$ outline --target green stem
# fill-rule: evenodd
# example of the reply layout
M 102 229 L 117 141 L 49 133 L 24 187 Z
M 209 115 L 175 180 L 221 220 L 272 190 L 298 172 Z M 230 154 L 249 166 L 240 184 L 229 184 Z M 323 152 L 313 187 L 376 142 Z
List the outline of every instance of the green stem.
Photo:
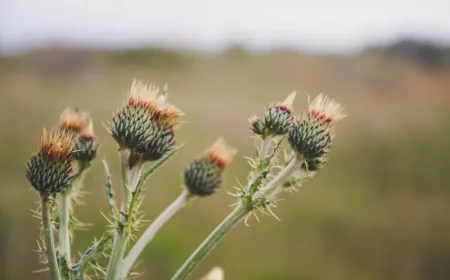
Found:
M 129 152 L 126 150 L 120 150 L 119 152 L 121 169 L 122 191 L 122 199 L 120 221 L 124 223 L 126 221 L 126 217 L 124 215 L 128 209 L 129 197 L 130 196 L 128 174 L 128 162 Z
M 248 211 L 244 206 L 245 205 L 239 204 L 222 222 L 203 242 L 188 259 L 175 274 L 170 280 L 183 280 L 187 279 L 192 272 L 199 264 L 215 247 L 222 239 L 226 234 L 229 231 L 236 225 L 244 218 Z
M 71 250 L 70 233 L 69 229 L 70 215 L 70 197 L 67 191 L 64 191 L 59 194 L 58 198 L 59 218 L 60 218 L 58 232 L 59 230 L 59 247 L 61 256 L 66 259 L 68 265 L 70 266 L 71 262 Z
M 267 155 L 267 154 L 269 151 L 272 141 L 272 136 L 266 136 L 266 137 L 261 139 L 261 144 L 260 148 L 258 152 L 258 157 L 260 163 Z
M 41 193 L 42 218 L 46 251 L 48 262 L 53 280 L 61 280 L 61 278 L 57 260 L 54 241 L 53 237 L 51 217 L 48 202 L 49 204 L 49 198 L 48 194 Z
M 129 188 L 129 184 L 131 180 L 128 169 L 128 151 L 124 150 L 119 150 L 121 170 L 122 188 L 122 201 L 120 217 L 117 226 L 115 233 L 112 251 L 110 260 L 108 266 L 106 278 L 108 280 L 116 280 L 118 271 L 120 265 L 125 251 L 126 245 L 126 229 L 127 215 L 130 193 Z
M 181 209 L 187 204 L 189 197 L 189 192 L 186 190 L 184 190 L 177 199 L 172 202 L 152 223 L 146 230 L 131 249 L 128 255 L 124 260 L 121 267 L 120 271 L 121 279 L 125 278 L 128 274 L 131 268 L 137 259 L 144 249 L 151 241 L 162 226 L 171 218 Z

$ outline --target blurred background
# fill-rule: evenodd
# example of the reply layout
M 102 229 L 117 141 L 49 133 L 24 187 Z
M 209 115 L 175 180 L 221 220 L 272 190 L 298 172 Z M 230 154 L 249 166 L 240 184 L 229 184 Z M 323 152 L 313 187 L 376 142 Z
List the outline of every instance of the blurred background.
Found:
M 0 279 L 48 279 L 48 274 L 32 272 L 43 268 L 36 255 L 39 221 L 31 216 L 39 198 L 24 178 L 25 163 L 38 149 L 42 128 L 56 124 L 63 109 L 69 106 L 88 111 L 94 119 L 101 150 L 87 178 L 86 188 L 90 193 L 75 210 L 79 219 L 92 224 L 89 231 L 76 232 L 73 252 L 83 252 L 104 231 L 106 223 L 100 212 L 106 212 L 102 159 L 107 159 L 112 169 L 115 186 L 118 192 L 118 165 L 116 145 L 103 126 L 122 103 L 134 77 L 161 86 L 168 82 L 171 102 L 184 111 L 186 123 L 177 131 L 177 142 L 186 144 L 173 160 L 157 172 L 148 184 L 144 209 L 150 221 L 178 195 L 182 182 L 180 174 L 186 164 L 222 135 L 239 149 L 239 154 L 228 170 L 222 190 L 216 196 L 197 200 L 168 223 L 145 251 L 138 270 L 145 273 L 139 279 L 168 279 L 198 245 L 227 214 L 234 199 L 225 193 L 236 184 L 236 177 L 243 183 L 249 168 L 243 156 L 254 155 L 255 149 L 247 119 L 254 114 L 260 116 L 271 102 L 283 100 L 291 91 L 298 91 L 294 106 L 297 113 L 307 108 L 307 96 L 324 93 L 344 104 L 349 117 L 337 125 L 337 135 L 326 167 L 294 194 L 285 194 L 276 211 L 282 222 L 264 216 L 260 224 L 252 219 L 250 227 L 240 225 L 232 231 L 195 272 L 194 280 L 216 265 L 224 267 L 227 280 L 320 279 L 450 279 L 450 176 L 448 170 L 450 159 L 450 20 L 450 2 L 445 0 L 289 1 L 237 1 L 111 1 L 1 0 L 0 5 L 0 179 L 2 192 L 0 198 Z

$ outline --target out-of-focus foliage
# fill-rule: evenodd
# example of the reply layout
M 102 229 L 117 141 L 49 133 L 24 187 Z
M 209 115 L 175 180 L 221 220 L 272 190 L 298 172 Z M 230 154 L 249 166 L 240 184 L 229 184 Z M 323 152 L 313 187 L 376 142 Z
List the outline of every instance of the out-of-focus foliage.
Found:
M 293 90 L 299 92 L 293 109 L 299 112 L 307 107 L 306 94 L 314 96 L 322 92 L 343 102 L 349 115 L 345 122 L 337 124 L 337 136 L 327 164 L 314 180 L 308 182 L 295 194 L 287 194 L 276 211 L 282 222 L 264 216 L 261 223 L 251 221 L 251 227 L 239 226 L 227 236 L 196 272 L 194 279 L 204 275 L 212 267 L 218 265 L 225 269 L 226 279 L 318 279 L 435 279 L 448 279 L 450 258 L 450 177 L 447 173 L 450 151 L 449 138 L 450 72 L 448 67 L 440 67 L 444 60 L 434 47 L 401 43 L 387 48 L 389 55 L 372 50 L 353 55 L 311 55 L 289 51 L 254 53 L 235 47 L 221 54 L 201 54 L 153 49 L 132 50 L 120 52 L 63 48 L 41 50 L 21 55 L 0 58 L 0 181 L 2 188 L 0 199 L 0 279 L 47 279 L 43 273 L 32 273 L 41 268 L 35 251 L 39 225 L 29 209 L 35 209 L 37 198 L 24 177 L 24 164 L 38 147 L 41 128 L 56 124 L 61 110 L 70 105 L 92 113 L 100 146 L 98 159 L 107 157 L 113 174 L 119 174 L 115 142 L 102 127 L 119 107 L 132 79 L 137 78 L 163 86 L 167 81 L 171 101 L 186 113 L 187 122 L 178 130 L 177 143 L 188 143 L 189 149 L 183 149 L 148 182 L 144 208 L 150 221 L 175 198 L 182 182 L 181 172 L 184 166 L 221 134 L 241 152 L 227 171 L 224 185 L 230 190 L 236 184 L 235 177 L 243 179 L 249 168 L 241 156 L 251 154 L 253 145 L 247 118 L 254 114 L 261 115 L 269 102 L 280 101 Z M 222 188 L 217 196 L 198 201 L 178 214 L 157 236 L 144 253 L 139 271 L 145 271 L 144 279 L 168 279 L 211 230 L 224 218 L 234 200 Z M 104 175 L 100 160 L 96 160 L 87 178 L 85 204 L 74 209 L 81 221 L 93 223 L 91 232 L 77 232 L 74 252 L 83 252 L 91 243 L 92 233 L 99 238 L 106 223 L 97 209 L 107 212 L 107 203 L 104 194 Z M 415 55 L 397 55 L 412 47 Z M 410 63 L 417 56 L 427 63 Z M 119 178 L 112 178 L 118 194 Z M 425 65 L 439 65 L 432 69 Z

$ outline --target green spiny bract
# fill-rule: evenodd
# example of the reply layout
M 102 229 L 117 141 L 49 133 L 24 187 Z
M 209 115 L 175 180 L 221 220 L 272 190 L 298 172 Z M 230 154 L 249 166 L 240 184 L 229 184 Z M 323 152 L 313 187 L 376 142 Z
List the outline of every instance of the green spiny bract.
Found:
M 98 144 L 94 135 L 93 128 L 93 123 L 88 114 L 77 109 L 66 108 L 60 116 L 59 129 L 76 135 L 76 141 L 72 151 L 73 159 L 78 161 L 84 166 L 88 166 L 91 161 L 95 158 L 97 154 Z
M 307 118 L 295 122 L 289 134 L 288 140 L 293 150 L 304 158 L 308 164 L 313 165 L 313 169 L 317 165 L 314 160 L 323 156 L 327 153 L 332 143 L 328 125 L 325 124 L 313 118 Z
M 132 149 L 145 142 L 150 137 L 153 132 L 152 125 L 152 117 L 150 112 L 145 108 L 130 104 L 127 105 L 113 116 L 112 122 L 109 129 L 112 136 L 120 146 Z
M 290 131 L 292 120 L 291 112 L 285 108 L 276 106 L 278 107 L 272 107 L 265 113 L 264 118 L 260 120 L 258 119 L 253 120 L 251 124 L 252 131 L 256 134 L 265 137 L 271 135 L 275 136 L 278 135 L 284 135 Z
M 221 137 L 199 158 L 194 160 L 185 167 L 184 174 L 184 182 L 191 195 L 203 196 L 207 196 L 212 194 L 220 187 L 222 179 L 222 174 L 226 167 L 232 160 L 237 150 L 229 146 Z
M 261 120 L 253 116 L 250 120 L 251 124 L 251 128 L 254 133 L 263 137 L 272 136 L 284 135 L 288 133 L 291 127 L 293 119 L 291 115 L 292 111 L 292 104 L 295 97 L 295 93 L 291 93 L 286 99 L 286 100 L 278 104 L 272 106 L 265 112 L 264 116 Z
M 173 149 L 175 143 L 173 127 L 167 126 L 161 126 L 156 129 L 152 130 L 151 134 L 146 141 L 139 145 L 135 148 L 135 152 L 140 155 L 144 161 L 152 161 L 157 160 L 161 158 L 168 152 Z
M 192 195 L 203 196 L 207 196 L 212 194 L 220 187 L 222 179 L 222 170 L 208 158 L 202 158 L 193 161 L 187 165 L 184 171 L 184 183 Z
M 302 165 L 302 169 L 310 171 L 315 171 L 322 167 L 325 162 L 325 156 L 331 147 L 333 136 L 331 133 L 336 122 L 346 116 L 343 112 L 343 107 L 338 103 L 321 94 L 309 104 L 308 112 L 304 114 L 303 118 L 296 120 L 289 134 L 288 140 L 293 150 L 304 159 L 304 163 Z
M 97 155 L 98 144 L 95 138 L 93 137 L 80 135 L 77 140 L 73 149 L 73 159 L 88 163 L 95 159 Z
M 129 166 L 130 168 L 138 161 L 152 161 L 160 159 L 165 154 L 172 149 L 175 143 L 174 138 L 174 130 L 177 125 L 176 118 L 182 115 L 180 111 L 165 102 L 166 96 L 166 88 L 161 94 L 155 85 L 146 85 L 135 80 L 132 85 L 128 99 L 124 107 L 114 115 L 109 130 L 114 139 L 118 142 L 119 146 L 130 150 Z
M 60 192 L 66 189 L 72 184 L 73 176 L 74 176 L 72 166 L 72 151 L 74 144 L 76 135 L 65 130 L 55 129 L 48 134 L 44 129 L 42 137 L 40 151 L 34 156 L 30 160 L 26 165 L 26 177 L 34 188 L 41 193 L 52 194 Z
M 53 158 L 42 151 L 37 154 L 38 155 L 33 156 L 26 166 L 26 177 L 37 191 L 49 194 L 59 193 L 72 185 L 73 173 L 71 161 L 70 159 L 62 160 Z
M 325 157 L 319 157 L 311 159 L 307 159 L 302 163 L 301 167 L 303 170 L 312 171 L 316 171 L 320 169 L 326 162 L 326 161 Z

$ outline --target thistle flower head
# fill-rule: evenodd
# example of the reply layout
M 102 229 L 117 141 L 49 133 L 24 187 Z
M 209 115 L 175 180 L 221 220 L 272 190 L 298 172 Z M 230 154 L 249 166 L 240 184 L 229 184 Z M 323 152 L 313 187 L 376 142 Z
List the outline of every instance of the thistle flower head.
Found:
M 320 93 L 312 102 L 309 102 L 308 117 L 313 118 L 317 120 L 331 125 L 347 116 L 343 112 L 343 106 L 335 101 Z
M 289 134 L 288 140 L 293 150 L 299 155 L 303 157 L 305 161 L 302 167 L 305 169 L 312 171 L 318 170 L 325 162 L 324 157 L 331 147 L 333 137 L 332 130 L 335 122 L 346 116 L 342 113 L 343 108 L 340 104 L 320 94 L 310 105 L 307 113 L 301 118 L 297 118 L 294 122 L 293 126 Z
M 89 118 L 88 114 L 84 112 L 80 112 L 78 109 L 66 108 L 60 116 L 59 128 L 62 130 L 66 130 L 71 131 L 77 133 L 79 133 L 85 129 L 89 125 L 91 121 Z
M 99 145 L 93 133 L 92 122 L 89 123 L 91 124 L 87 126 L 85 130 L 81 131 L 76 142 L 74 146 L 73 153 L 74 160 L 78 160 L 82 162 L 88 163 L 95 159 L 97 155 L 97 151 Z
M 30 159 L 26 166 L 26 177 L 34 188 L 41 192 L 50 194 L 60 192 L 70 186 L 73 178 L 73 172 L 71 163 L 72 157 L 72 151 L 75 144 L 76 134 L 67 130 L 55 129 L 49 133 L 44 129 L 41 141 L 40 151 Z
M 200 157 L 187 165 L 184 171 L 184 183 L 192 195 L 203 196 L 207 196 L 212 194 L 219 188 L 221 184 L 223 171 L 232 160 L 237 150 L 230 146 L 221 138 L 220 138 Z
M 89 116 L 86 112 L 81 112 L 77 109 L 66 108 L 61 115 L 60 118 L 59 129 L 75 133 L 78 136 L 73 149 L 73 159 L 81 162 L 88 163 L 92 161 L 97 155 L 98 144 L 94 135 L 93 128 L 93 123 Z
M 265 137 L 271 135 L 275 136 L 278 135 L 284 135 L 289 132 L 291 126 L 292 120 L 292 115 L 291 117 L 293 106 L 292 108 L 293 103 L 296 93 L 292 92 L 283 102 L 272 104 L 266 112 L 263 118 L 259 119 L 255 116 L 250 118 L 250 122 L 252 131 L 256 134 Z
M 161 93 L 159 88 L 153 85 L 147 85 L 135 80 L 132 84 L 128 98 L 125 104 L 113 117 L 112 123 L 110 124 L 109 131 L 120 147 L 130 149 L 143 160 L 155 160 L 160 158 L 174 146 L 174 130 L 179 123 L 175 120 L 183 114 L 180 111 L 166 102 L 167 94 L 167 87 Z

